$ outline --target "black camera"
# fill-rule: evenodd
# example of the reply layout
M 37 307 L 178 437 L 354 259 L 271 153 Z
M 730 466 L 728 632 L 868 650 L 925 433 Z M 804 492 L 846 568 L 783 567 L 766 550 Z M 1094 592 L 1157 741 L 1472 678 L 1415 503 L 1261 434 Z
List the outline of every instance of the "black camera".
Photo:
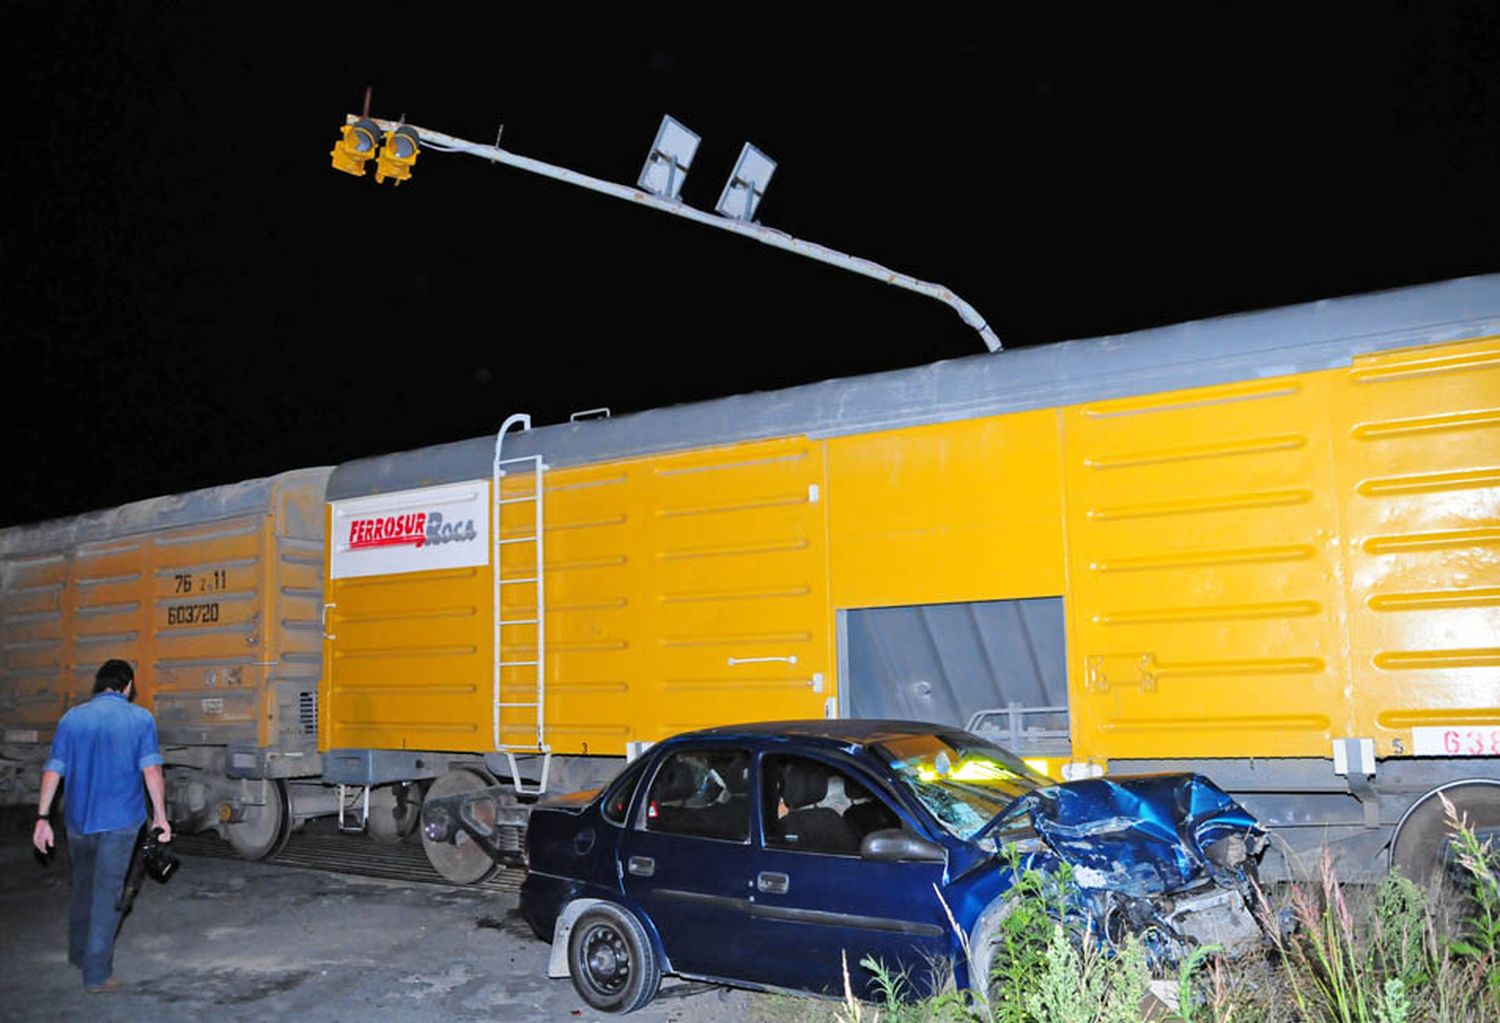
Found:
M 135 848 L 123 889 L 115 906 L 123 915 L 128 913 L 140 889 L 146 874 L 159 883 L 166 883 L 180 865 L 180 860 L 158 837 L 162 830 L 158 828 L 143 827 Z
M 165 884 L 180 865 L 180 861 L 166 844 L 157 839 L 162 829 L 152 828 L 143 833 L 138 842 L 138 851 L 146 873 L 154 880 Z

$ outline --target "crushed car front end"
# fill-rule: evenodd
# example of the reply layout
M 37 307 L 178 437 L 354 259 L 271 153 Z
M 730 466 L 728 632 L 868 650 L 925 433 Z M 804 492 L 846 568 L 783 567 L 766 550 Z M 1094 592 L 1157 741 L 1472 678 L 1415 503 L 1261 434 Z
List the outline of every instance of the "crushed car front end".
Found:
M 1208 779 L 1194 774 L 1088 779 L 1039 789 L 1016 800 L 977 840 L 1003 861 L 1015 880 L 1030 870 L 1050 878 L 1064 878 L 1062 896 L 1068 907 L 1105 945 L 1116 946 L 1132 934 L 1140 936 L 1153 958 L 1166 963 L 1178 961 L 1195 948 L 1213 946 L 1231 957 L 1262 947 L 1266 938 L 1257 912 L 1256 864 L 1267 844 L 1267 833 L 1249 813 Z M 990 940 L 976 931 L 975 941 Z

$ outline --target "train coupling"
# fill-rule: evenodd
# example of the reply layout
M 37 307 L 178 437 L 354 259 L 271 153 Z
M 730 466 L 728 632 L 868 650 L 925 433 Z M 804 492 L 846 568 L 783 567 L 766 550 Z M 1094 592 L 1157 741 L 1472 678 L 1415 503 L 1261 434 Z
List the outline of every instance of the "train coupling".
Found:
M 421 825 L 424 838 L 433 843 L 455 843 L 463 834 L 496 862 L 509 867 L 523 866 L 520 837 L 526 826 L 530 808 L 518 802 L 510 786 L 493 786 L 474 790 L 435 796 L 429 793 L 422 806 Z

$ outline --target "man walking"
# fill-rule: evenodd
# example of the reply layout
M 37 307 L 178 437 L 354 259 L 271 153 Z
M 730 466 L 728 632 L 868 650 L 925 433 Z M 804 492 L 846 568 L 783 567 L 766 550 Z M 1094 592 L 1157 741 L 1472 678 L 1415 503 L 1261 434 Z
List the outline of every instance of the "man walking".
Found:
M 52 848 L 55 836 L 48 816 L 61 779 L 66 778 L 66 814 L 72 886 L 69 914 L 69 962 L 82 970 L 85 989 L 96 994 L 119 987 L 112 974 L 114 942 L 121 914 L 115 909 L 147 809 L 141 782 L 149 794 L 153 812 L 152 827 L 162 829 L 161 841 L 170 841 L 171 833 L 165 810 L 163 771 L 155 722 L 149 711 L 134 705 L 134 672 L 126 661 L 111 658 L 97 670 L 93 699 L 68 711 L 59 722 L 42 778 L 33 845 L 44 854 Z

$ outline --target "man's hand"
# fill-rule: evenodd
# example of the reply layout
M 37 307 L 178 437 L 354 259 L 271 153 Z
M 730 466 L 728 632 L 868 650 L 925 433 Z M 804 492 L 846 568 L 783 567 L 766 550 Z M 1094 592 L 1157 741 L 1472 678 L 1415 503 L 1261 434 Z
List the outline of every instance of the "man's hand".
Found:
M 33 836 L 33 845 L 41 853 L 46 856 L 54 846 L 54 836 L 52 827 L 49 820 L 39 818 L 35 824 Z
M 54 845 L 54 834 L 48 815 L 56 806 L 54 799 L 63 777 L 55 771 L 43 769 L 38 800 L 36 805 L 37 817 L 33 835 L 33 845 L 42 855 L 47 855 Z
M 152 828 L 159 828 L 162 832 L 158 840 L 162 842 L 170 842 L 172 833 L 166 806 L 163 767 L 158 764 L 142 768 L 143 779 L 149 796 L 152 809 Z

